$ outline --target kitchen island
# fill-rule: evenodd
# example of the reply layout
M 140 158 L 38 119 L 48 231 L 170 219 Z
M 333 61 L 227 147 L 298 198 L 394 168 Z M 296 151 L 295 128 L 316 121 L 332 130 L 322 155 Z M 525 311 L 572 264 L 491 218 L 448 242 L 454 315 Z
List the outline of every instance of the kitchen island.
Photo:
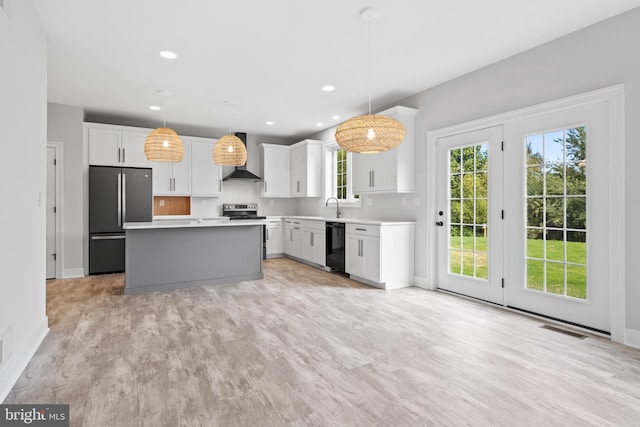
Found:
M 125 294 L 138 294 L 148 292 L 161 291 L 223 283 L 262 279 L 263 231 L 264 220 L 253 220 L 231 221 L 226 219 L 214 220 L 157 221 L 151 222 L 125 223 L 123 227 L 126 233 L 125 280 Z

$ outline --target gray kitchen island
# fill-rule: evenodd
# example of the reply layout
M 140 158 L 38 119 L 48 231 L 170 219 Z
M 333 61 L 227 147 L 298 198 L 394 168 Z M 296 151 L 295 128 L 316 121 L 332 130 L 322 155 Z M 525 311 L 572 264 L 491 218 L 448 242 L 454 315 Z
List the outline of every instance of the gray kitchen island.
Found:
M 125 294 L 138 294 L 147 292 L 160 291 L 223 283 L 262 279 L 263 235 L 263 226 L 266 222 L 261 220 L 232 221 L 218 220 L 157 221 L 151 222 L 125 223 L 123 227 L 126 233 L 125 278 Z

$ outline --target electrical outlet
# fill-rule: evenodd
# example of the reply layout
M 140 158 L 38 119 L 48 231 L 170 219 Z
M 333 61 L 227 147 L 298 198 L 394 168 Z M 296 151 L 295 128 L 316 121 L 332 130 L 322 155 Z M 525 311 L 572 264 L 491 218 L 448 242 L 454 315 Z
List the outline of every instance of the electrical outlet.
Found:
M 165 201 L 164 199 L 160 199 L 159 204 L 162 207 L 166 206 L 165 205 Z

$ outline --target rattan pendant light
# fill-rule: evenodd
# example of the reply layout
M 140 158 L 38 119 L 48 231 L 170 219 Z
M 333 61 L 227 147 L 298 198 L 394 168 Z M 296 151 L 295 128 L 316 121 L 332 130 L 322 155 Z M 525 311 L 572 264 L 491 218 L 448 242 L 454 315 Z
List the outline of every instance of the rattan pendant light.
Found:
M 213 159 L 215 164 L 229 166 L 241 166 L 245 165 L 247 158 L 247 153 L 245 145 L 237 136 L 231 134 L 230 127 L 229 128 L 229 133 L 220 138 L 216 143 L 213 150 Z M 230 107 L 234 106 L 228 101 L 224 102 Z
M 404 140 L 406 133 L 404 126 L 397 120 L 388 116 L 371 114 L 371 21 L 379 17 L 379 13 L 377 9 L 369 7 L 361 10 L 361 18 L 369 23 L 369 114 L 354 117 L 346 121 L 339 125 L 335 133 L 336 141 L 339 145 L 347 151 L 359 153 L 365 153 L 372 154 L 387 151 L 397 146 Z
M 145 141 L 144 149 L 146 157 L 149 161 L 164 162 L 181 162 L 184 154 L 184 146 L 178 134 L 170 128 L 166 128 L 166 115 L 165 113 L 163 127 L 153 130 L 147 137 Z

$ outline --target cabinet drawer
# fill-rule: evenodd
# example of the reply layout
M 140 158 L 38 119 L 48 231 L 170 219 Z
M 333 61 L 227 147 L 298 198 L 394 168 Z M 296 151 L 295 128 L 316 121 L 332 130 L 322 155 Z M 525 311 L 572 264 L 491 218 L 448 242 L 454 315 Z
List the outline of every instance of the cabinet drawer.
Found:
M 349 234 L 363 235 L 367 236 L 380 237 L 380 226 L 376 225 L 368 225 L 362 224 L 353 223 L 349 224 L 346 224 L 346 233 Z
M 324 231 L 325 229 L 325 221 L 315 220 L 299 220 L 300 224 L 300 227 L 303 228 L 315 230 L 320 230 Z

